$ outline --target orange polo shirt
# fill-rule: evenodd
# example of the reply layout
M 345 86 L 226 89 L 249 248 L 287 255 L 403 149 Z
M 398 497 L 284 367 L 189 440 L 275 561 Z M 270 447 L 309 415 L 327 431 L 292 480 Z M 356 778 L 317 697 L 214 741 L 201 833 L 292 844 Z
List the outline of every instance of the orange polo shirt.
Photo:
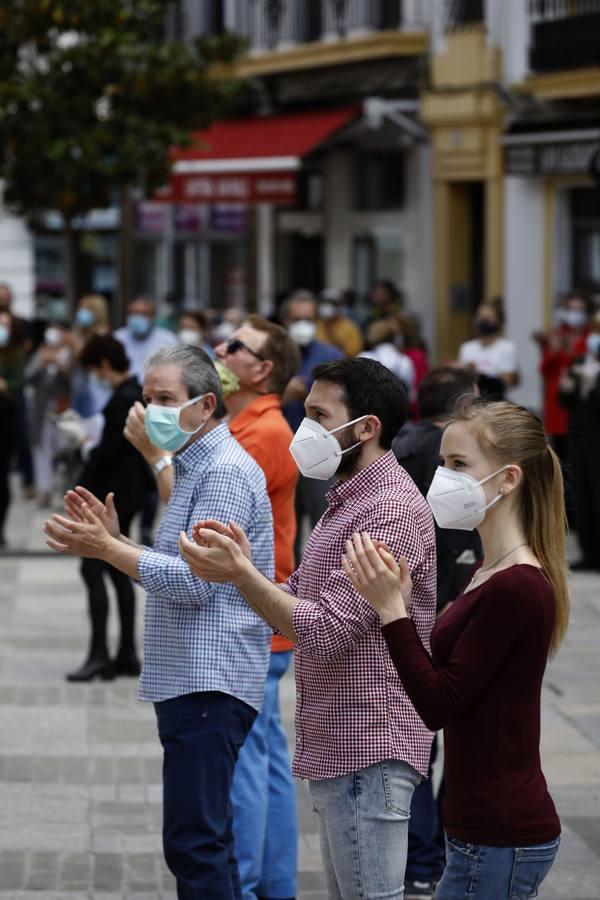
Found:
M 295 568 L 294 553 L 294 543 L 296 535 L 295 490 L 299 471 L 288 449 L 294 435 L 281 411 L 280 397 L 272 393 L 258 397 L 229 422 L 230 431 L 250 456 L 258 463 L 265 475 L 267 491 L 271 503 L 274 526 L 275 575 L 277 583 L 285 582 Z M 294 644 L 286 638 L 274 634 L 272 646 L 273 651 L 289 650 Z

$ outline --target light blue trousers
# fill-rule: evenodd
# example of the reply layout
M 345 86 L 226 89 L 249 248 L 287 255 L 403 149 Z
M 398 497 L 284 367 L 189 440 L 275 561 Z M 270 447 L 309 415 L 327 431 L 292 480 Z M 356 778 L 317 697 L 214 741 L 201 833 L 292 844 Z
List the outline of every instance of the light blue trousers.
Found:
M 273 898 L 291 898 L 296 896 L 297 843 L 296 796 L 286 737 L 280 718 L 279 683 L 289 666 L 293 651 L 272 653 L 266 684 L 263 709 L 256 719 L 240 751 L 235 772 L 231 796 L 234 812 L 233 829 L 243 900 L 254 900 L 258 897 Z
M 329 900 L 401 900 L 404 895 L 404 881 L 408 842 L 408 827 L 411 801 L 414 789 L 421 780 L 420 774 L 408 764 L 395 760 L 388 760 L 338 778 L 310 781 L 310 788 L 314 809 L 318 817 L 320 842 Z

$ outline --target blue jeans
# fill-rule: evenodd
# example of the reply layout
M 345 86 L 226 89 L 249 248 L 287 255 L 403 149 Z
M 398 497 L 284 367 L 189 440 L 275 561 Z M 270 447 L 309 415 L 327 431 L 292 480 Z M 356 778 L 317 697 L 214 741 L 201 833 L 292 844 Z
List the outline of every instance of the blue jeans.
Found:
M 253 900 L 257 897 L 274 898 L 290 898 L 296 896 L 297 842 L 296 799 L 295 783 L 292 775 L 286 736 L 281 723 L 279 692 L 279 683 L 289 666 L 293 651 L 272 653 L 266 683 L 263 709 L 256 719 L 240 753 L 236 767 L 231 798 L 234 810 L 234 832 L 236 852 L 244 900 Z
M 432 767 L 437 755 L 437 736 L 432 745 L 428 777 L 416 787 L 412 799 L 408 838 L 408 850 L 406 872 L 406 879 L 413 881 L 438 881 L 444 867 L 444 838 L 442 824 L 440 797 L 433 794 Z
M 507 847 L 494 847 L 469 844 L 447 837 L 446 848 L 447 863 L 442 878 L 437 887 L 436 900 L 524 900 L 537 897 L 539 888 L 551 868 L 557 853 L 560 841 L 560 837 L 546 844 L 521 848 Z
M 347 775 L 336 778 L 310 781 L 310 789 L 318 821 L 321 850 L 329 900 L 401 900 L 404 895 L 404 884 L 411 799 L 415 787 L 421 780 L 419 773 L 407 764 L 397 760 L 388 760 Z
M 163 768 L 163 844 L 166 863 L 176 879 L 178 900 L 206 900 L 213 897 L 222 900 L 240 900 L 241 894 L 233 838 L 230 793 L 237 756 L 256 715 L 255 710 L 232 696 L 218 692 L 196 692 L 160 702 L 155 704 L 159 736 L 164 751 Z

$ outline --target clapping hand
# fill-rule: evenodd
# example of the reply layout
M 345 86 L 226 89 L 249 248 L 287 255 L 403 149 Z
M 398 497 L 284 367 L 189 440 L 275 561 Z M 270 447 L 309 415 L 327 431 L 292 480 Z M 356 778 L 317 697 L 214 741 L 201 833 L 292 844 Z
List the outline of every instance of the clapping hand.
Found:
M 109 552 L 113 539 L 100 518 L 94 514 L 87 504 L 83 503 L 78 514 L 82 519 L 78 521 L 55 514 L 44 523 L 44 532 L 49 539 L 45 542 L 51 549 L 61 553 L 71 553 L 86 558 L 104 559 Z
M 385 543 L 379 541 L 375 541 L 366 533 L 356 533 L 346 543 L 346 553 L 342 558 L 342 568 L 354 587 L 373 607 L 378 614 L 383 624 L 399 618 L 407 617 L 412 593 L 412 582 L 406 558 L 401 557 L 398 564 Z
M 107 494 L 104 503 L 88 490 L 80 485 L 73 490 L 68 490 L 64 497 L 64 510 L 66 515 L 76 522 L 86 522 L 83 512 L 83 507 L 87 505 L 90 510 L 102 523 L 110 535 L 116 539 L 120 538 L 120 525 L 118 515 L 114 503 L 114 493 Z
M 242 529 L 232 523 L 228 527 L 212 520 L 196 524 L 193 529 L 194 541 L 190 541 L 184 531 L 180 532 L 179 549 L 182 556 L 196 576 L 206 581 L 219 583 L 230 582 L 235 583 L 236 577 L 243 569 L 245 561 L 251 557 L 250 545 Z

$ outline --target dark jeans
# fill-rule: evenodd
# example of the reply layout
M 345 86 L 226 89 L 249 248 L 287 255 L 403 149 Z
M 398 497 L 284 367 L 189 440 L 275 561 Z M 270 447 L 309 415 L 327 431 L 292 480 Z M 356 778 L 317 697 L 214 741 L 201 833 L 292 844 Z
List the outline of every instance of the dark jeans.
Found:
M 570 463 L 572 467 L 576 502 L 576 528 L 583 559 L 589 563 L 600 567 L 600 543 L 598 539 L 598 524 L 600 520 L 600 448 L 581 447 L 575 444 L 570 449 Z
M 436 881 L 443 871 L 445 857 L 440 796 L 434 796 L 432 780 L 432 767 L 437 755 L 437 736 L 433 741 L 428 777 L 416 787 L 412 797 L 409 827 L 406 878 L 411 881 Z
M 256 717 L 256 711 L 235 697 L 219 692 L 198 692 L 155 703 L 159 737 L 163 748 L 163 844 L 166 863 L 176 879 L 178 900 L 241 900 L 240 882 L 234 848 L 230 794 L 234 771 L 239 751 Z
M 22 483 L 24 487 L 31 487 L 34 483 L 33 463 L 25 397 L 20 392 L 17 402 L 16 441 L 17 458 L 18 468 L 21 475 Z

